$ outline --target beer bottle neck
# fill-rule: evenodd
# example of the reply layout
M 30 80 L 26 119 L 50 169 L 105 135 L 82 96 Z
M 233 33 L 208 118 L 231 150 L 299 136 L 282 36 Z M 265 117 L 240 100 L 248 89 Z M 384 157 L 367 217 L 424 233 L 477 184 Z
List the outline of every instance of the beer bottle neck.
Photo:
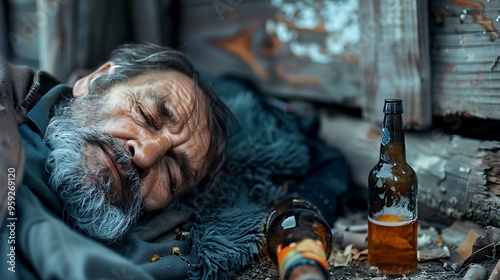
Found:
M 386 113 L 383 120 L 382 129 L 381 143 L 380 154 L 380 161 L 389 163 L 398 162 L 406 162 L 405 146 L 405 142 L 402 113 Z

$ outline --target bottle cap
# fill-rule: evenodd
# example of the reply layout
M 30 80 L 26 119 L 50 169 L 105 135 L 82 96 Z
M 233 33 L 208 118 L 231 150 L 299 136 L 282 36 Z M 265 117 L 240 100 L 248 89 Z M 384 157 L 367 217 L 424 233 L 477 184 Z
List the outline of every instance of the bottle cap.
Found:
M 385 99 L 384 109 L 383 112 L 386 113 L 403 113 L 403 109 L 402 100 L 400 99 Z

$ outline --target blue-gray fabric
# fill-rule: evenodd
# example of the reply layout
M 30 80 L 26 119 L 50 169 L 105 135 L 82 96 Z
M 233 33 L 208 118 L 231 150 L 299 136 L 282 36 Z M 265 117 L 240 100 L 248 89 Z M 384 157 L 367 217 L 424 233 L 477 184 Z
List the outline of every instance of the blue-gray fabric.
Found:
M 117 278 L 121 275 L 130 275 L 142 279 L 153 279 L 150 275 L 127 259 L 106 247 L 78 233 L 64 222 L 63 208 L 60 202 L 47 184 L 48 176 L 45 170 L 45 164 L 49 150 L 42 140 L 41 132 L 45 131 L 52 105 L 65 93 L 71 93 L 71 89 L 64 86 L 58 86 L 45 95 L 43 99 L 28 113 L 28 118 L 33 121 L 19 125 L 19 131 L 27 157 L 23 185 L 17 190 L 16 197 L 15 262 L 15 273 L 7 270 L 11 256 L 6 256 L 9 251 L 9 245 L 3 237 L 8 235 L 7 227 L 2 227 L 2 233 L 0 261 L 2 265 L 0 272 L 0 279 L 110 279 Z
M 346 195 L 348 184 L 348 173 L 342 157 L 334 150 L 329 149 L 306 134 L 300 126 L 308 122 L 296 116 L 283 118 L 275 111 L 265 107 L 259 97 L 249 89 L 234 81 L 221 80 L 214 82 L 214 86 L 239 121 L 239 129 L 234 129 L 228 144 L 228 159 L 223 172 L 215 178 L 214 184 L 203 193 L 197 189 L 176 200 L 165 210 L 145 216 L 120 240 L 112 244 L 100 244 L 78 233 L 64 215 L 62 204 L 52 192 L 47 184 L 48 175 L 44 169 L 48 151 L 42 139 L 52 106 L 62 96 L 69 93 L 71 89 L 63 85 L 54 88 L 42 98 L 29 113 L 30 122 L 20 125 L 19 130 L 27 156 L 23 186 L 17 192 L 16 202 L 18 214 L 16 244 L 16 273 L 11 273 L 2 268 L 0 279 L 141 279 L 230 279 L 233 273 L 252 262 L 262 246 L 264 222 L 274 203 L 287 195 L 302 196 L 319 203 L 323 202 L 325 193 L 329 197 L 332 207 L 321 206 L 325 216 L 331 220 L 338 214 L 337 200 Z M 0 261 L 5 265 L 8 251 L 6 239 L 7 229 L 3 228 L 2 233 Z M 183 240 L 176 240 L 176 234 L 179 230 L 189 233 Z M 283 187 L 286 181 L 290 188 L 288 194 Z M 320 194 L 316 198 L 311 190 L 316 190 Z M 333 178 L 325 182 L 324 178 Z

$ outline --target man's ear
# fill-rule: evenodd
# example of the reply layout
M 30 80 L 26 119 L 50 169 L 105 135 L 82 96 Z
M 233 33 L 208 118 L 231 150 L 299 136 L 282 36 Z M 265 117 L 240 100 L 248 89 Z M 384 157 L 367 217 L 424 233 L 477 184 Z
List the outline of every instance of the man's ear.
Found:
M 92 73 L 77 80 L 73 88 L 73 97 L 76 98 L 80 97 L 86 94 L 88 91 L 89 82 L 97 75 L 100 74 L 104 74 L 108 72 L 111 67 L 115 65 L 115 63 L 113 62 L 107 62 L 94 71 Z

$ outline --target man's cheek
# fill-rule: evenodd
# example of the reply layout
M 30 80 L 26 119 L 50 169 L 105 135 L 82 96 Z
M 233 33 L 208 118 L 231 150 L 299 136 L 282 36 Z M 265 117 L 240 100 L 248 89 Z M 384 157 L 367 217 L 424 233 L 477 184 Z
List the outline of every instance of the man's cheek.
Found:
M 154 190 L 147 195 L 143 197 L 143 205 L 145 210 L 148 211 L 152 211 L 160 209 L 166 206 L 172 199 L 172 198 L 167 192 L 163 191 L 156 191 Z

